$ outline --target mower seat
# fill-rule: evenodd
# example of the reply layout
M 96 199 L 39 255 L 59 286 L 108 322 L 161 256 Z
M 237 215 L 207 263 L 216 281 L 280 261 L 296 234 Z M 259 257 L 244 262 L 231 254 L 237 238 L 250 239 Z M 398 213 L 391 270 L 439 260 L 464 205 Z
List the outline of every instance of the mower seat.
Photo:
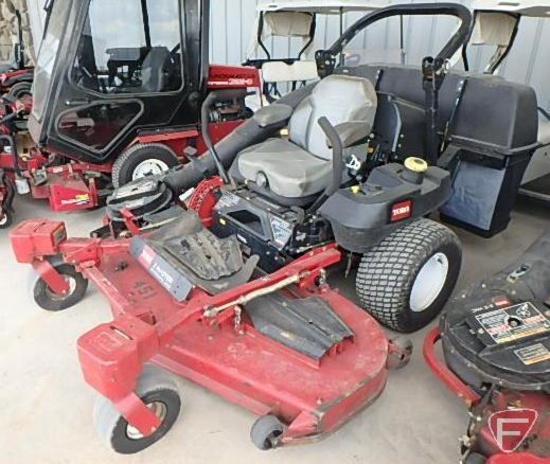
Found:
M 368 137 L 372 130 L 377 108 L 377 96 L 373 84 L 366 78 L 337 75 L 333 75 L 324 79 L 317 84 L 310 95 L 301 102 L 291 115 L 289 127 L 289 139 L 274 138 L 245 149 L 238 155 L 236 171 L 239 177 L 274 196 L 294 200 L 298 200 L 315 196 L 327 188 L 330 183 L 332 174 L 332 149 L 328 146 L 327 139 L 317 120 L 325 116 L 337 130 L 345 147 L 350 146 Z
M 170 69 L 170 64 L 171 54 L 167 47 L 153 47 L 148 53 L 143 62 L 142 67 L 142 80 L 141 89 L 145 92 L 160 92 L 166 90 L 166 87 L 171 80 L 173 69 Z

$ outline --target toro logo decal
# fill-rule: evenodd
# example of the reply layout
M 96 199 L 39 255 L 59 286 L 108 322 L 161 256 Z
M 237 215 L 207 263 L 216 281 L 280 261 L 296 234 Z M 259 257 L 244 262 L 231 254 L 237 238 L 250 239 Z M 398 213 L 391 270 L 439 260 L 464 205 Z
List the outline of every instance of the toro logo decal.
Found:
M 492 415 L 489 419 L 489 428 L 500 449 L 505 453 L 513 453 L 523 443 L 530 433 L 534 426 L 538 418 L 538 414 L 536 410 L 528 409 L 510 409 L 512 410 L 500 411 Z
M 408 201 L 401 202 L 394 205 L 391 210 L 391 222 L 395 222 L 410 218 L 412 216 L 413 202 L 409 200 Z

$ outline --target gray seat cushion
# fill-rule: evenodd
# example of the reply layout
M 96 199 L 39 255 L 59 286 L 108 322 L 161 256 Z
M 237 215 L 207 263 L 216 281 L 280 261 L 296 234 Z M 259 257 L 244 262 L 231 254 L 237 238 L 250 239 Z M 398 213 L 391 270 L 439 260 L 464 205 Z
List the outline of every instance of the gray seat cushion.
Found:
M 272 139 L 246 149 L 240 153 L 237 163 L 238 171 L 244 179 L 258 183 L 260 174 L 264 175 L 268 182 L 267 189 L 278 196 L 290 199 L 300 199 L 321 193 L 330 184 L 332 173 L 332 150 L 328 145 L 326 136 L 318 123 L 320 118 L 326 117 L 339 133 L 346 144 L 357 142 L 369 134 L 375 118 L 377 105 L 377 94 L 371 82 L 365 78 L 334 75 L 324 79 L 316 85 L 311 94 L 303 100 L 293 112 L 289 124 L 290 140 Z M 269 109 L 264 112 L 269 113 Z
M 252 146 L 242 152 L 238 159 L 238 168 L 241 175 L 248 180 L 257 181 L 260 172 L 267 177 L 269 190 L 276 194 L 286 198 L 301 198 L 320 193 L 329 185 L 331 178 L 332 162 L 318 158 L 291 142 L 283 139 L 270 139 L 263 143 Z

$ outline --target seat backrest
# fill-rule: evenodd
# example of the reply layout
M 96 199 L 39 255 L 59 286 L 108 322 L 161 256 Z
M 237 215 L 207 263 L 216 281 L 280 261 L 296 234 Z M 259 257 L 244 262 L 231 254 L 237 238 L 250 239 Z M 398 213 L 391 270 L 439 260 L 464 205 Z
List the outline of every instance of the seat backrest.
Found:
M 295 110 L 290 122 L 290 140 L 318 157 L 328 160 L 332 159 L 332 150 L 328 147 L 326 137 L 318 123 L 320 117 L 326 117 L 333 126 L 356 121 L 367 123 L 373 126 L 377 107 L 377 95 L 374 87 L 370 80 L 360 77 L 337 75 L 331 75 L 320 81 L 313 90 L 311 95 L 302 102 Z
M 142 67 L 142 87 L 144 91 L 151 92 L 158 92 L 163 91 L 168 79 L 166 75 L 166 64 L 170 57 L 170 51 L 165 47 L 153 47 L 148 53 L 143 62 Z

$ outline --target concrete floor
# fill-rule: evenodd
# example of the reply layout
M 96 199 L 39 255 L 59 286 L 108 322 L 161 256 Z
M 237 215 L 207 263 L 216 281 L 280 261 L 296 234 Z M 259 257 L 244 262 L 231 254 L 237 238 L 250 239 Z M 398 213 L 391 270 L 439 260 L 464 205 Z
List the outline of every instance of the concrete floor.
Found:
M 412 337 L 417 350 L 411 363 L 406 369 L 392 373 L 386 392 L 370 409 L 366 410 L 333 436 L 318 444 L 263 453 L 255 449 L 248 437 L 253 415 L 186 381 L 177 379 L 184 402 L 180 417 L 172 431 L 162 441 L 139 455 L 127 457 L 114 454 L 97 439 L 92 422 L 92 412 L 95 394 L 83 381 L 77 360 L 75 345 L 78 336 L 100 323 L 110 320 L 108 305 L 102 296 L 92 288 L 87 297 L 78 307 L 60 314 L 50 314 L 37 308 L 31 296 L 32 272 L 29 266 L 15 264 L 6 232 L 0 246 L 0 402 L 3 406 L 0 416 L 0 461 L 11 464 L 112 463 L 182 464 L 269 463 L 333 464 L 370 463 L 444 464 L 458 462 L 458 438 L 465 430 L 467 415 L 463 406 L 430 373 L 422 360 L 421 346 L 426 330 Z M 474 281 L 509 264 L 550 224 L 548 209 L 532 204 L 518 205 L 513 222 L 507 232 L 489 241 L 458 231 L 465 245 L 465 262 L 460 285 Z M 101 211 L 61 216 L 68 224 L 70 236 L 85 235 L 100 223 Z M 54 216 L 45 205 L 20 200 L 17 205 L 19 219 Z

